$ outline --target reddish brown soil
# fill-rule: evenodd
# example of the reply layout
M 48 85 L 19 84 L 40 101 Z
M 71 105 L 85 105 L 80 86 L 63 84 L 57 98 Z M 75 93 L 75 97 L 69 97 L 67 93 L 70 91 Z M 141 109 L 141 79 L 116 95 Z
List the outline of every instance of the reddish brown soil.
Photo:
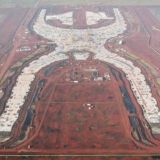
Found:
M 122 83 L 122 80 L 116 80 L 107 65 L 96 61 L 76 62 L 71 58 L 68 65 L 58 68 L 46 76 L 43 70 L 36 74 L 36 79 L 32 85 L 33 86 L 31 92 L 34 93 L 34 87 L 40 79 L 45 79 L 46 83 L 40 94 L 39 98 L 35 103 L 35 115 L 27 134 L 27 139 L 15 147 L 11 146 L 10 149 L 1 150 L 2 153 L 24 153 L 47 154 L 113 154 L 123 153 L 142 154 L 159 152 L 159 142 L 156 141 L 150 131 L 151 130 L 144 129 L 147 139 L 153 143 L 151 147 L 135 140 L 132 135 L 132 128 L 127 117 L 131 115 L 126 109 L 123 102 L 123 96 L 120 92 L 119 87 Z M 158 68 L 160 68 L 159 58 L 160 56 L 157 52 L 159 49 L 158 43 L 159 37 L 157 31 L 152 30 L 153 25 L 159 26 L 159 24 L 146 8 L 133 8 L 127 7 L 128 11 L 136 16 L 139 21 L 138 23 L 130 24 L 129 30 L 126 34 L 126 42 L 124 46 L 133 53 Z M 33 34 L 24 35 L 25 28 L 37 9 L 33 9 L 27 13 L 24 20 L 19 20 L 15 21 L 14 17 L 12 21 L 6 22 L 4 20 L 3 25 L 15 24 L 20 27 L 16 30 L 14 47 L 7 58 L 5 65 L 0 69 L 0 78 L 3 77 L 9 67 L 17 61 L 32 53 L 37 49 L 34 48 L 35 44 L 42 40 L 45 42 L 48 41 Z M 74 28 L 86 28 L 86 21 L 84 12 L 87 10 L 98 11 L 104 11 L 113 16 L 112 8 L 91 6 L 92 7 L 77 8 L 74 12 L 74 19 L 82 15 L 78 22 L 74 21 Z M 91 74 L 84 70 L 89 67 L 94 68 L 98 68 L 100 75 L 102 75 L 107 72 L 111 75 L 111 80 L 103 81 L 95 81 L 91 79 Z M 141 110 L 136 101 L 131 90 L 128 82 L 124 76 L 121 76 L 132 100 L 136 107 L 137 113 L 134 114 L 143 123 L 142 127 L 146 123 Z M 67 11 L 73 10 L 73 7 L 67 7 L 54 7 L 54 10 L 50 10 L 47 14 L 57 13 L 63 13 Z M 20 53 L 16 52 L 17 48 L 25 45 L 29 45 L 32 49 L 32 52 L 26 53 Z M 19 126 L 13 130 L 15 138 L 19 136 L 19 129 L 25 114 L 23 111 L 19 119 L 21 119 Z M 76 159 L 80 160 L 87 159 L 95 159 L 97 160 L 104 159 L 107 157 L 85 158 L 62 158 L 64 157 L 59 158 L 44 158 L 47 159 Z M 104 22 L 104 21 L 91 27 L 98 27 L 112 23 L 112 21 Z M 63 26 L 58 20 L 54 25 L 66 28 L 71 26 Z M 138 159 L 145 159 L 147 158 L 130 158 L 110 158 L 113 159 Z M 141 31 L 132 30 L 136 26 L 141 26 Z M 88 102 L 94 107 L 89 110 Z M 148 19 L 146 19 L 142 11 L 147 14 Z M 152 88 L 155 97 L 156 88 Z M 28 158 L 30 159 L 45 159 L 43 158 Z M 147 77 L 151 74 L 144 72 Z M 14 158 L 17 159 L 29 159 L 24 157 L 22 158 Z M 28 101 L 29 103 L 32 97 L 28 97 Z M 74 72 L 78 72 L 78 75 L 73 75 Z M 74 83 L 77 79 L 80 83 Z M 18 12 L 19 10 L 15 13 L 15 17 Z M 2 33 L 6 34 L 6 30 Z M 154 83 L 154 79 L 150 80 Z M 53 24 L 53 22 L 49 22 L 48 23 Z M 5 44 L 8 43 L 6 39 Z M 25 36 L 24 40 L 21 39 Z M 27 10 L 23 12 L 25 14 Z
M 36 116 L 32 124 L 32 128 L 29 135 L 28 140 L 18 147 L 19 150 L 26 150 L 30 145 L 29 151 L 39 153 L 42 151 L 45 153 L 65 153 L 69 154 L 73 153 L 78 154 L 82 153 L 86 154 L 103 153 L 107 152 L 111 153 L 118 150 L 120 151 L 128 149 L 128 151 L 135 150 L 139 148 L 133 141 L 131 134 L 127 112 L 124 106 L 117 82 L 112 76 L 110 81 L 106 81 L 96 82 L 92 80 L 85 80 L 82 78 L 80 84 L 75 84 L 66 80 L 70 73 L 71 76 L 75 70 L 81 74 L 90 77 L 91 75 L 85 73 L 84 70 L 92 66 L 98 68 L 101 74 L 108 72 L 111 74 L 107 68 L 106 70 L 103 64 L 99 65 L 92 61 L 88 61 L 87 63 L 75 63 L 74 67 L 70 65 L 64 69 L 59 69 L 48 77 L 44 77 L 48 83 L 42 93 L 42 99 L 36 104 Z M 90 103 L 94 105 L 93 109 L 90 110 L 86 103 Z M 43 79 L 43 75 L 40 73 L 41 79 Z M 49 92 L 49 95 L 45 94 Z

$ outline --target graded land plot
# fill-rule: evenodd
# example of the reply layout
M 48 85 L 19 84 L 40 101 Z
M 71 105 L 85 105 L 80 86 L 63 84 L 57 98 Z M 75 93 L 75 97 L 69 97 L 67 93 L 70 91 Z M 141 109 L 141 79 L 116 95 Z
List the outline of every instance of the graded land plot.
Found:
M 137 150 L 139 147 L 135 143 L 130 133 L 131 127 L 129 127 L 129 121 L 125 107 L 123 101 L 119 88 L 118 83 L 112 75 L 107 65 L 98 64 L 95 66 L 93 61 L 86 63 L 77 63 L 64 67 L 67 69 L 58 69 L 51 72 L 46 81 L 48 86 L 43 89 L 41 94 L 42 98 L 39 98 L 40 101 L 36 103 L 35 111 L 36 115 L 32 124 L 32 128 L 28 135 L 28 139 L 17 148 L 26 150 L 29 147 L 30 152 L 40 153 L 41 150 L 45 153 L 56 153 L 54 154 L 64 153 L 69 154 L 73 153 L 78 154 L 82 153 L 87 154 L 101 153 L 118 151 L 127 149 L 130 150 Z M 93 77 L 105 75 L 104 73 L 110 75 L 109 79 L 94 80 Z M 44 77 L 44 71 L 38 74 L 43 79 Z M 79 83 L 75 82 L 78 78 Z M 56 67 L 52 66 L 50 70 Z M 50 94 L 47 96 L 47 91 Z M 59 75 L 55 73 L 60 73 Z M 111 144 L 115 143 L 115 145 Z
M 136 148 L 135 144 L 132 141 L 125 133 L 125 128 L 123 122 L 123 118 L 116 103 L 113 102 L 103 103 L 94 103 L 94 109 L 90 109 L 82 103 L 62 103 L 46 104 L 50 106 L 49 107 L 46 118 L 44 119 L 42 127 L 36 139 L 32 141 L 30 145 L 32 149 L 37 151 L 42 149 L 49 153 L 50 149 L 53 152 L 64 153 L 62 152 L 68 153 L 72 153 L 72 148 L 75 153 L 94 153 L 98 149 L 106 150 L 119 149 L 119 148 L 124 149 L 126 148 L 131 149 Z M 47 105 L 43 103 L 39 105 L 42 107 Z M 112 145 L 113 142 L 116 145 Z

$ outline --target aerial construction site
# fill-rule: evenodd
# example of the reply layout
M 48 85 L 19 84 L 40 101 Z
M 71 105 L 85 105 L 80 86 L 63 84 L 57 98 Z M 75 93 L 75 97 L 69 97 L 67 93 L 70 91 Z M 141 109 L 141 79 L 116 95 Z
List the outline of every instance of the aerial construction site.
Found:
M 75 155 L 82 160 L 86 156 L 97 156 L 101 160 L 103 156 L 132 156 L 136 157 L 144 155 L 151 156 L 147 159 L 152 159 L 159 154 L 160 142 L 160 40 L 160 18 L 155 13 L 156 7 L 113 6 L 101 5 L 69 6 L 71 5 L 40 5 L 40 4 L 30 9 L 27 8 L 11 9 L 6 8 L 0 9 L 0 121 L 0 154 L 2 159 L 10 155 L 27 155 L 22 158 L 29 159 L 35 159 L 35 157 L 29 157 L 29 155 Z M 22 159 L 20 157 L 12 158 L 13 159 Z

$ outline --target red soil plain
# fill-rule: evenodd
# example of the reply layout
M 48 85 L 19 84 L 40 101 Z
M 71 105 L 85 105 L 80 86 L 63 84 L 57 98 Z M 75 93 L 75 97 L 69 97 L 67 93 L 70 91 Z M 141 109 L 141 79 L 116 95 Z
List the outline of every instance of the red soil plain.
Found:
M 22 108 L 18 119 L 12 130 L 9 140 L 0 144 L 0 154 L 3 155 L 0 159 L 11 159 L 22 160 L 26 159 L 35 160 L 49 159 L 65 160 L 70 159 L 84 160 L 97 159 L 95 160 L 112 159 L 136 160 L 141 159 L 157 159 L 156 155 L 159 155 L 160 141 L 160 135 L 153 135 L 150 129 L 145 127 L 147 123 L 143 115 L 141 107 L 138 104 L 132 92 L 130 85 L 122 71 L 109 64 L 94 60 L 91 53 L 87 61 L 78 61 L 68 52 L 70 59 L 63 61 L 54 63 L 40 70 L 37 74 L 30 91 Z M 23 68 L 30 62 L 37 58 L 54 50 L 55 47 L 50 45 L 48 40 L 35 34 L 32 30 L 32 26 L 41 8 L 35 8 L 33 9 L 0 9 L 0 13 L 8 15 L 4 19 L 0 24 L 0 43 L 2 44 L 0 50 L 0 63 L 1 67 L 0 70 L 1 88 L 6 91 L 1 100 L 4 104 L 9 96 L 18 76 Z M 160 29 L 160 23 L 147 7 L 119 7 L 119 8 L 125 19 L 128 26 L 127 30 L 122 36 L 125 42 L 123 45 L 119 46 L 116 41 L 119 37 L 114 38 L 106 42 L 105 47 L 113 51 L 121 50 L 117 53 L 133 61 L 135 65 L 141 68 L 143 73 L 150 83 L 152 93 L 160 105 L 160 87 L 157 81 L 160 77 L 160 31 L 153 29 L 153 25 Z M 56 6 L 52 7 L 47 7 L 47 14 L 55 14 L 73 11 L 74 24 L 71 26 L 64 25 L 57 21 L 47 21 L 48 24 L 64 28 L 70 28 L 83 29 L 88 27 L 86 21 L 85 13 L 87 10 L 92 11 L 102 11 L 107 12 L 110 16 L 114 16 L 112 7 L 102 6 L 85 6 L 76 8 L 67 6 Z M 127 92 L 127 96 L 134 106 L 136 111 L 129 112 L 123 101 L 123 95 L 119 87 L 122 86 Z M 98 76 L 103 77 L 106 73 L 110 75 L 110 79 L 104 79 L 101 81 L 93 81 L 94 73 L 89 70 L 97 68 Z M 101 21 L 97 24 L 91 26 L 91 28 L 96 28 L 113 23 L 114 20 Z M 29 46 L 32 51 L 24 52 L 19 52 L 18 49 L 23 46 Z M 32 108 L 32 115 L 29 123 L 25 124 L 29 108 Z M 131 117 L 135 119 L 138 127 L 134 128 L 129 121 Z M 12 46 L 4 55 L 4 46 L 10 45 Z M 13 66 L 21 61 L 21 63 L 12 74 Z M 21 157 L 11 157 L 8 155 L 17 155 Z M 42 155 L 38 157 L 33 157 L 28 155 Z M 1 105 L 0 113 L 4 110 Z M 57 155 L 65 155 L 60 157 Z

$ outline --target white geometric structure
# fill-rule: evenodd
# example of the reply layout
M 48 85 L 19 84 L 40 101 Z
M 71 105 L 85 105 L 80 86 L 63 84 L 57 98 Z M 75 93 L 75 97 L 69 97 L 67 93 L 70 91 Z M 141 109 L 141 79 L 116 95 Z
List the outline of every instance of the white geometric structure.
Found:
M 73 55 L 76 60 L 87 60 L 87 58 L 88 58 L 90 53 L 83 51 L 81 52 L 74 52 Z
M 93 25 L 97 24 L 100 20 L 111 20 L 115 19 L 112 17 L 108 17 L 105 12 L 94 12 L 88 11 L 86 12 L 87 24 L 89 25 Z
M 54 15 L 48 15 L 46 16 L 46 20 L 59 20 L 63 23 L 61 24 L 69 25 L 73 25 L 73 12 L 68 12 L 66 13 Z

